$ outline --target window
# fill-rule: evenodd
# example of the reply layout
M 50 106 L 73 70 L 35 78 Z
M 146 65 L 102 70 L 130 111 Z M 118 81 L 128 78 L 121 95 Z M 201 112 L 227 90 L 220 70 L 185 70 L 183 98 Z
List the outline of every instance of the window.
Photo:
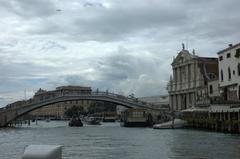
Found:
M 223 56 L 220 56 L 219 59 L 219 61 L 222 61 L 223 60 Z
M 238 76 L 240 76 L 240 63 L 238 63 Z
M 183 63 L 184 62 L 184 58 L 182 56 L 180 59 L 180 63 Z
M 228 79 L 231 80 L 231 70 L 229 66 L 228 69 Z
M 229 53 L 227 53 L 227 58 L 230 58 L 231 56 L 231 54 Z
M 211 80 L 216 78 L 216 75 L 213 73 L 209 73 L 208 75 Z
M 240 84 L 238 90 L 238 96 L 240 101 Z
M 235 57 L 238 58 L 240 57 L 240 48 L 236 49 Z
M 221 81 L 223 81 L 223 70 L 221 70 Z
M 192 104 L 192 94 L 189 94 L 189 104 Z
M 233 70 L 233 75 L 235 75 L 235 70 Z
M 211 85 L 209 86 L 210 94 L 214 93 L 213 92 L 213 86 Z

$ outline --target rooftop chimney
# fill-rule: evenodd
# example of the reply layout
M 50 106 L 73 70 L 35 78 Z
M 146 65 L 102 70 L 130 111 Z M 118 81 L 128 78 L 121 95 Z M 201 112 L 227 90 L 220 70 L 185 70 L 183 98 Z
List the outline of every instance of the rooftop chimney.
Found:
M 231 47 L 234 45 L 230 44 L 227 46 Z

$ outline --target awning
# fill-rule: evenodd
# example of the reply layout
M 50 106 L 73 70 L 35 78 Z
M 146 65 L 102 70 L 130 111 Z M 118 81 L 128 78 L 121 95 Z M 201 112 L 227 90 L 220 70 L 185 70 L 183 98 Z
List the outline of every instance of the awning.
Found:
M 187 112 L 208 112 L 209 110 L 205 108 L 188 108 L 190 109 L 186 109 L 181 111 L 182 113 Z

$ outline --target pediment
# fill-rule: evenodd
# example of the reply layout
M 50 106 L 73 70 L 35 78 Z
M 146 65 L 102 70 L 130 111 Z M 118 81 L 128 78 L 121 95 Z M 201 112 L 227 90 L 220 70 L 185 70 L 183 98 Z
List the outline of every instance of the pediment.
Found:
M 172 65 L 184 63 L 185 61 L 189 61 L 193 59 L 194 57 L 194 55 L 190 54 L 188 50 L 183 50 L 181 51 L 180 51 L 175 59 L 173 60 Z

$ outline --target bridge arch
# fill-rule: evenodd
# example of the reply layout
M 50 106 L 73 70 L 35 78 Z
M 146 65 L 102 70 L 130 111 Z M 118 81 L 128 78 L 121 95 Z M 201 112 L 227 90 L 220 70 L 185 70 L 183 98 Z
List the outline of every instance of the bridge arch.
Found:
M 0 126 L 6 126 L 7 124 L 20 117 L 27 113 L 40 108 L 43 107 L 61 102 L 70 101 L 82 100 L 97 101 L 101 101 L 113 103 L 124 106 L 128 108 L 143 108 L 149 110 L 154 110 L 151 105 L 147 103 L 141 102 L 133 98 L 129 98 L 122 96 L 105 92 L 100 92 L 94 93 L 94 92 L 90 94 L 68 94 L 57 96 L 53 98 L 44 99 L 39 101 L 34 101 L 31 103 L 27 103 L 19 107 L 8 109 L 4 112 L 1 112 L 0 122 Z M 164 111 L 162 110 L 156 109 L 159 111 Z

